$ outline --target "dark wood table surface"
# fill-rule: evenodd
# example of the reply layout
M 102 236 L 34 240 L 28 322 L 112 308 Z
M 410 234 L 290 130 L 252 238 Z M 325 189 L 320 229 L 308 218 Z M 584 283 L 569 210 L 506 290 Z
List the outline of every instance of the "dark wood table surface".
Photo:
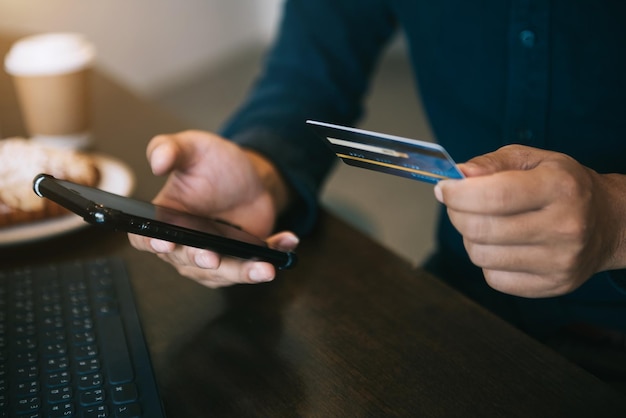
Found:
M 319 417 L 386 416 L 568 417 L 577 416 L 626 416 L 626 398 L 614 389 L 553 353 L 424 272 L 406 262 L 328 213 L 324 213 L 314 234 L 304 239 L 298 251 L 299 263 L 294 270 L 282 272 L 273 283 L 211 290 L 179 276 L 175 270 L 152 255 L 132 250 L 124 234 L 87 228 L 44 241 L 0 248 L 0 267 L 108 255 L 120 256 L 127 263 L 166 411 L 172 417 L 238 416 L 310 416 Z M 163 182 L 151 175 L 145 160 L 144 148 L 152 135 L 186 128 L 180 121 L 99 72 L 94 77 L 96 151 L 119 158 L 133 168 L 136 178 L 135 196 L 150 200 Z M 0 71 L 0 129 L 3 137 L 25 134 L 8 75 Z M 11 36 L 0 37 L 0 56 L 6 54 Z

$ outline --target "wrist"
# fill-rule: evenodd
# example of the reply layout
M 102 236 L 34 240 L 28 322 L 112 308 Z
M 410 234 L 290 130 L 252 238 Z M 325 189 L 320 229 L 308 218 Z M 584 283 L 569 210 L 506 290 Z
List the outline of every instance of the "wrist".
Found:
M 292 199 L 292 191 L 280 172 L 272 162 L 261 154 L 251 150 L 245 150 L 246 154 L 252 163 L 265 189 L 269 194 L 273 203 L 277 217 L 288 208 Z
M 602 270 L 613 270 L 626 268 L 626 175 L 616 174 L 601 174 L 603 187 L 605 189 L 607 198 L 606 205 L 608 209 L 606 220 L 609 233 L 614 236 L 610 240 L 611 246 L 608 251 L 606 264 Z

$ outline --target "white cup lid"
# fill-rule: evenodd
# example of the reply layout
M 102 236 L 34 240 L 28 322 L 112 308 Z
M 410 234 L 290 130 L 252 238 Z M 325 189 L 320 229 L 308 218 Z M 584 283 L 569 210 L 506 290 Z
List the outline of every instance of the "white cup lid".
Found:
M 80 70 L 90 65 L 95 57 L 95 48 L 83 35 L 76 33 L 48 33 L 39 35 L 30 36 L 17 41 L 11 48 L 5 59 L 5 68 L 8 73 L 15 75 L 53 75 Z

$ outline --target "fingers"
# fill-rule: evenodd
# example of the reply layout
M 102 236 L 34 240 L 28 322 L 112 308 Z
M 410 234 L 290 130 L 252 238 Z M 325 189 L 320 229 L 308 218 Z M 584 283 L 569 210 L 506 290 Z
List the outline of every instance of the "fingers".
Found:
M 545 277 L 534 273 L 518 272 L 502 271 L 483 269 L 483 273 L 486 280 L 490 287 L 501 292 L 512 295 L 528 298 L 535 298 L 552 297 L 562 295 L 574 290 L 575 286 L 572 286 L 571 282 L 559 281 L 546 281 Z
M 565 198 L 579 192 L 581 187 L 585 187 L 588 180 L 581 166 L 574 160 L 563 154 L 521 146 L 506 146 L 495 152 L 473 159 L 460 167 L 468 178 L 461 180 L 445 180 L 438 183 L 434 190 L 436 198 L 452 210 L 469 213 L 476 213 L 505 216 L 539 210 L 548 206 L 560 197 Z
M 243 261 L 238 259 L 227 257 L 221 257 L 219 267 L 215 268 L 209 268 L 201 267 L 196 264 L 181 264 L 173 263 L 168 255 L 163 254 L 159 254 L 159 257 L 173 265 L 181 275 L 191 279 L 209 288 L 216 288 L 230 286 L 236 284 L 250 284 L 268 282 L 274 279 L 276 274 L 276 270 L 271 263 L 255 261 Z
M 464 245 L 472 262 L 483 269 L 484 276 L 488 284 L 493 288 L 499 291 L 516 296 L 537 298 L 538 297 L 549 297 L 566 294 L 574 290 L 584 282 L 588 274 L 580 268 L 580 262 L 584 255 L 583 248 L 579 244 L 563 242 L 559 245 L 553 246 L 544 246 L 536 244 L 522 243 L 509 245 L 487 244 L 479 244 L 469 239 L 464 238 Z
M 536 168 L 532 173 L 528 171 L 506 171 L 484 176 L 467 178 L 463 180 L 442 180 L 435 187 L 435 195 L 440 202 L 445 204 L 449 209 L 472 213 L 478 213 L 496 215 L 511 215 L 541 209 L 551 201 L 553 183 L 545 181 L 545 177 L 550 175 L 545 168 Z
M 558 166 L 549 162 L 567 159 L 561 154 L 519 145 L 509 145 L 501 148 L 494 152 L 477 157 L 459 166 L 467 178 L 463 180 L 445 180 L 438 183 L 435 188 L 435 195 L 440 202 L 445 203 L 448 208 L 465 212 L 498 215 L 507 215 L 538 210 L 549 204 L 556 191 L 554 189 L 556 182 L 550 180 L 557 176 Z
M 180 246 L 170 242 L 156 239 L 149 239 L 150 250 L 159 255 L 162 259 L 167 260 L 170 264 L 182 266 L 192 266 L 204 269 L 216 269 L 220 267 L 221 260 L 219 255 L 214 252 L 197 248 Z
M 554 229 L 549 228 L 553 217 L 547 218 L 542 211 L 534 211 L 514 215 L 498 216 L 475 214 L 466 215 L 466 213 L 449 210 L 448 215 L 453 225 L 462 233 L 466 240 L 483 245 L 515 245 L 521 242 L 528 244 L 537 244 L 545 241 L 550 233 L 554 233 Z
M 211 251 L 190 247 L 182 246 L 166 241 L 129 234 L 129 241 L 136 249 L 155 253 L 163 260 L 174 266 L 181 275 L 190 278 L 207 287 L 216 288 L 242 283 L 258 283 L 272 281 L 276 275 L 276 269 L 272 264 L 265 262 L 246 260 L 223 256 Z M 286 251 L 294 251 L 299 241 L 297 236 L 290 232 L 285 231 L 272 236 L 267 241 L 270 247 Z
M 529 244 L 523 244 L 507 246 L 478 244 L 464 239 L 464 244 L 470 258 L 475 265 L 487 270 L 530 273 L 556 279 L 560 279 L 569 275 L 571 269 L 576 265 L 575 260 L 579 253 L 580 247 L 575 247 L 570 251 L 566 251 L 562 248 L 550 248 Z

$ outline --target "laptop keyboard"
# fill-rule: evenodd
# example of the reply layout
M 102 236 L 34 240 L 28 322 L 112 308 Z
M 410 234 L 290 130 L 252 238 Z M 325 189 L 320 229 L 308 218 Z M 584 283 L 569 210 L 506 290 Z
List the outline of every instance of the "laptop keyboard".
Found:
M 116 257 L 96 260 L 84 260 L 54 265 L 32 266 L 0 271 L 0 417 L 163 417 L 163 413 L 147 348 L 142 332 L 126 270 L 122 261 Z

